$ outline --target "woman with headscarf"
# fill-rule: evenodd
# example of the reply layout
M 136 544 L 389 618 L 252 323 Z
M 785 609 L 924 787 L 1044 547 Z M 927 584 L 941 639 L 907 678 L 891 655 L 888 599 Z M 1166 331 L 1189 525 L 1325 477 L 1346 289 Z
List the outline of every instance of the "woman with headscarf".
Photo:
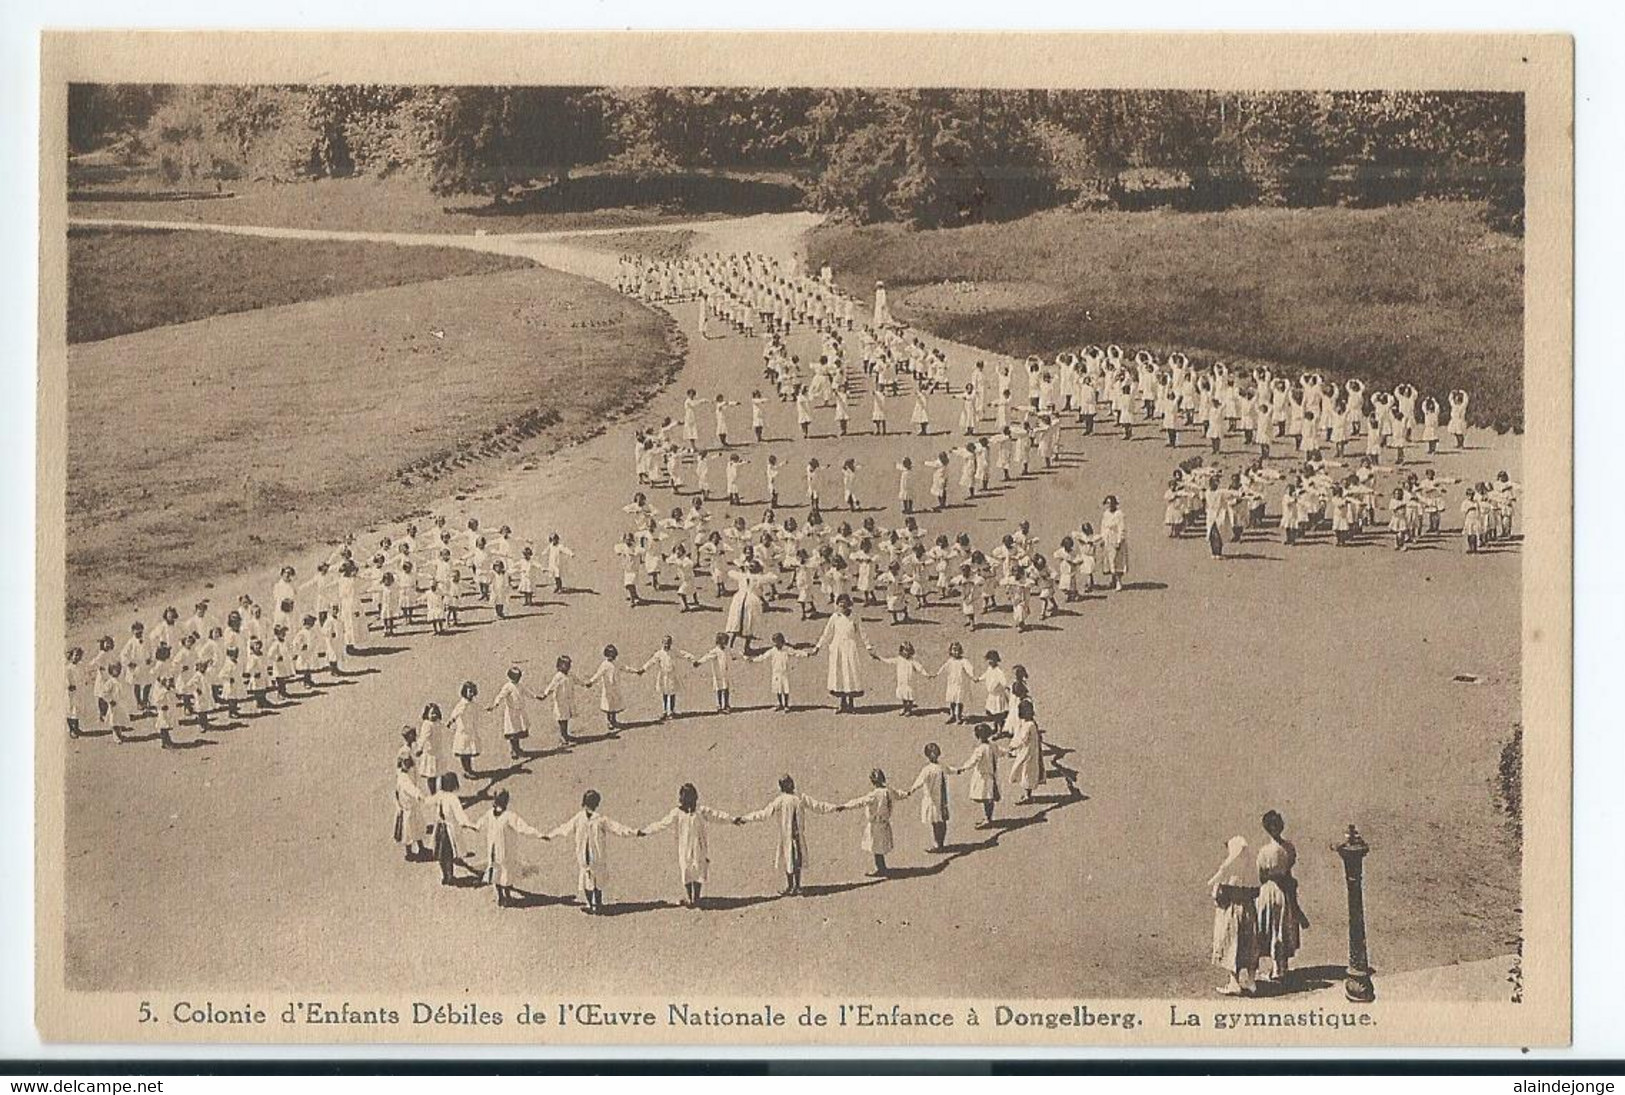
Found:
M 1237 835 L 1228 840 L 1226 859 L 1207 882 L 1215 907 L 1211 962 L 1228 973 L 1228 982 L 1215 991 L 1225 995 L 1251 995 L 1258 954 L 1258 930 L 1255 906 L 1259 895 L 1258 873 L 1254 862 L 1247 856 L 1248 844 L 1244 837 Z
M 1257 905 L 1260 956 L 1271 960 L 1270 980 L 1284 981 L 1290 960 L 1300 948 L 1301 930 L 1309 926 L 1298 899 L 1298 884 L 1292 872 L 1297 858 L 1294 844 L 1283 837 L 1284 819 L 1278 811 L 1270 810 L 1263 815 L 1262 826 L 1270 838 L 1258 852 L 1256 863 L 1261 884 Z
M 860 671 L 860 652 L 867 644 L 862 634 L 859 618 L 853 613 L 852 599 L 843 593 L 837 600 L 836 610 L 829 618 L 823 633 L 813 648 L 813 655 L 828 650 L 827 690 L 838 698 L 838 712 L 853 713 L 856 709 L 856 698 L 863 693 Z

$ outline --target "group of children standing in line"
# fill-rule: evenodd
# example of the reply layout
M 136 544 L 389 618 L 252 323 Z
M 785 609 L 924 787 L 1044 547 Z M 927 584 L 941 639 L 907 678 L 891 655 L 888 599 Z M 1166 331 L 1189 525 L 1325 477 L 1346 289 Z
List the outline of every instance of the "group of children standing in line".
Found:
M 711 646 L 698 654 L 682 648 L 668 634 L 646 659 L 623 664 L 618 646 L 607 644 L 593 673 L 582 677 L 569 654 L 557 656 L 552 674 L 540 692 L 532 691 L 521 666 L 514 665 L 489 703 L 482 703 L 476 682 L 465 680 L 449 713 L 433 702 L 422 709 L 418 739 L 431 743 L 437 769 L 476 776 L 475 762 L 493 752 L 493 736 L 486 728 L 486 716 L 506 744 L 508 761 L 529 759 L 524 744 L 534 729 L 531 703 L 542 703 L 556 728 L 560 745 L 567 749 L 582 739 L 572 728 L 594 698 L 607 736 L 616 736 L 627 727 L 628 693 L 626 676 L 651 676 L 661 705 L 660 724 L 681 716 L 684 668 L 706 671 L 717 715 L 732 714 L 736 681 L 744 665 L 766 665 L 774 708 L 784 713 L 818 708 L 796 706 L 793 661 L 812 656 L 818 644 L 791 644 L 781 632 L 753 652 L 749 642 L 737 649 L 727 633 L 717 633 Z M 1024 665 L 1006 670 L 996 649 L 985 652 L 980 670 L 966 657 L 962 643 L 949 642 L 943 663 L 933 671 L 922 664 L 912 642 L 900 642 L 895 655 L 879 654 L 871 642 L 859 641 L 870 658 L 894 669 L 896 706 L 904 716 L 922 716 L 919 682 L 927 678 L 943 680 L 942 712 L 948 725 L 1008 717 L 1015 699 L 1030 695 L 1030 682 Z M 984 690 L 980 714 L 968 714 L 972 683 Z M 864 694 L 860 678 L 854 688 L 831 689 L 831 695 Z
M 393 637 L 419 630 L 441 635 L 455 629 L 468 612 L 488 608 L 496 619 L 507 618 L 518 605 L 533 605 L 539 588 L 565 592 L 565 563 L 575 555 L 554 532 L 543 549 L 519 545 L 508 525 L 489 535 L 473 517 L 456 533 L 441 515 L 424 531 L 410 523 L 402 535 L 382 537 L 370 558 L 363 558 L 354 535 L 345 537 L 302 583 L 292 565 L 281 568 L 271 591 L 269 613 L 247 593 L 219 620 L 201 599 L 184 621 L 175 606 L 164 608 L 155 627 L 135 620 L 123 645 L 104 635 L 89 660 L 80 646 L 67 652 L 67 726 L 70 737 L 80 737 L 93 724 L 122 744 L 132 741 L 135 721 L 150 718 L 162 747 L 178 748 L 175 732 L 186 721 L 202 732 L 216 729 L 213 719 L 237 720 L 245 708 L 264 712 L 318 692 L 323 681 L 349 674 L 370 633 Z

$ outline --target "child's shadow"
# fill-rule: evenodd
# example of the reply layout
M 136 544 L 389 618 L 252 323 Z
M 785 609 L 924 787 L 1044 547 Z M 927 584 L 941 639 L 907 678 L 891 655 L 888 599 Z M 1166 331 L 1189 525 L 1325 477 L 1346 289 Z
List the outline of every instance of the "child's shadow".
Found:
M 664 900 L 652 900 L 635 902 L 620 902 L 603 906 L 597 915 L 602 916 L 616 916 L 636 914 L 662 909 L 677 908 L 671 902 Z
M 778 894 L 762 894 L 764 895 L 746 896 L 702 897 L 700 908 L 704 911 L 728 911 L 766 904 L 781 900 L 786 895 Z
M 578 903 L 573 895 L 560 896 L 529 892 L 510 887 L 510 895 L 507 907 L 522 908 L 529 908 L 553 906 L 571 906 Z

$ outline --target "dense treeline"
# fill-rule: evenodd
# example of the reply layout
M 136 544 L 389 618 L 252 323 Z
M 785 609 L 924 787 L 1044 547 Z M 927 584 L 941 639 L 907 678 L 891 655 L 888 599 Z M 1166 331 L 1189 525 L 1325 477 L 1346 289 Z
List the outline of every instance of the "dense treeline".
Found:
M 1239 206 L 1383 205 L 1420 198 L 1485 200 L 1500 227 L 1521 228 L 1523 197 L 1523 101 L 1517 94 L 1466 92 L 1306 92 L 1070 91 L 493 87 L 72 85 L 69 93 L 69 148 L 80 152 L 112 145 L 128 163 L 153 165 L 170 181 L 241 178 L 290 179 L 408 172 L 422 176 L 437 193 L 485 194 L 502 203 L 589 165 L 641 177 L 721 170 L 783 172 L 798 178 L 811 206 L 865 222 L 894 220 L 932 227 L 998 220 L 1063 203 L 1129 208 L 1218 209 Z

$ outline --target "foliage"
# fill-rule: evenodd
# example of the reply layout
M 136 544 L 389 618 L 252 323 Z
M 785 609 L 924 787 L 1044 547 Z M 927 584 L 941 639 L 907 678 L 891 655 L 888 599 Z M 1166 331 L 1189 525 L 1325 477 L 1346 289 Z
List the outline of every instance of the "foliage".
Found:
M 748 169 L 784 169 L 799 165 L 805 154 L 802 138 L 807 112 L 816 100 L 817 93 L 795 89 L 707 88 L 620 88 L 600 90 L 593 97 L 594 105 L 604 114 L 612 161 L 638 165 L 641 170 Z
M 1042 207 L 1053 196 L 1055 171 L 1049 147 L 1009 95 L 990 91 L 916 90 L 874 93 L 829 91 L 811 114 L 804 144 L 814 150 L 812 200 L 816 208 L 847 214 L 861 221 L 897 219 L 923 228 L 1000 219 Z
M 166 96 L 168 89 L 159 85 L 74 83 L 68 86 L 68 148 L 75 153 L 90 151 L 114 141 L 123 141 L 142 129 Z
M 308 175 L 314 135 L 303 113 L 304 93 L 301 89 L 264 86 L 202 86 L 177 88 L 166 94 L 145 125 L 143 141 L 155 151 L 159 173 L 171 184 L 246 178 L 285 181 Z
M 596 160 L 602 147 L 603 115 L 589 95 L 576 89 L 548 87 L 464 87 L 456 88 L 419 88 L 402 102 L 402 124 L 416 160 L 435 194 L 484 194 L 501 201 L 512 197 L 516 190 L 541 180 L 552 182 L 567 178 L 572 168 Z
M 324 85 L 310 88 L 304 105 L 305 117 L 314 134 L 310 168 L 314 176 L 343 177 L 359 174 L 388 175 L 410 163 L 414 152 L 404 128 L 401 107 L 413 94 L 410 88 L 384 85 Z
M 918 226 L 947 226 L 1005 219 L 1070 201 L 1107 199 L 1122 208 L 1222 209 L 1246 205 L 1301 207 L 1334 204 L 1370 207 L 1427 198 L 1484 200 L 1497 227 L 1522 228 L 1523 98 L 1509 93 L 1355 91 L 1231 93 L 1163 90 L 975 90 L 929 89 L 436 87 L 317 85 L 297 88 L 75 85 L 69 88 L 70 145 L 77 153 L 138 132 L 165 175 L 174 179 L 379 176 L 407 170 L 427 179 L 435 194 L 483 194 L 503 203 L 592 163 L 638 179 L 717 171 L 793 171 L 806 178 L 811 205 L 859 221 L 898 220 Z

